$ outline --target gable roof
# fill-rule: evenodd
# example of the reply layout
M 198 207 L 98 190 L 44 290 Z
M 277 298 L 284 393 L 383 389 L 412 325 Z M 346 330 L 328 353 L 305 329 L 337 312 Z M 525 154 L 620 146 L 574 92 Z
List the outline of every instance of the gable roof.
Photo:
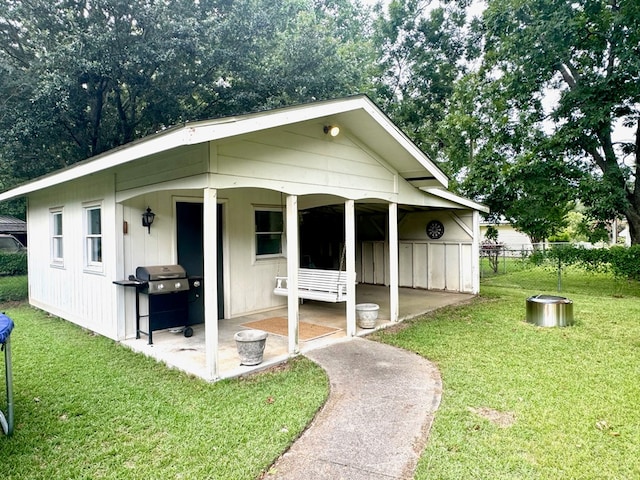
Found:
M 131 162 L 144 157 L 179 147 L 212 141 L 316 119 L 344 127 L 365 146 L 387 160 L 403 178 L 416 186 L 435 186 L 447 189 L 448 178 L 366 95 L 322 101 L 249 114 L 182 124 L 143 138 L 23 184 L 0 194 L 0 201 L 23 196 L 36 191 Z

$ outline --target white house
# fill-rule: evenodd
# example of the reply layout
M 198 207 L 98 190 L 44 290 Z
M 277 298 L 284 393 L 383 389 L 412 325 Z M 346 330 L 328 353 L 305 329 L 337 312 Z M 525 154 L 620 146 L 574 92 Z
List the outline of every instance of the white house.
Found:
M 149 299 L 113 282 L 127 279 L 140 266 L 183 264 L 189 275 L 203 278 L 204 304 L 188 312 L 199 317 L 205 328 L 208 378 L 218 378 L 218 321 L 288 305 L 289 353 L 297 353 L 298 277 L 300 266 L 346 271 L 346 334 L 355 335 L 355 282 L 389 285 L 391 320 L 397 320 L 399 286 L 478 293 L 479 281 L 480 212 L 487 208 L 448 191 L 445 174 L 364 95 L 227 118 L 183 124 L 131 143 L 0 194 L 0 201 L 24 196 L 28 197 L 28 229 L 29 303 L 116 341 L 136 336 L 136 299 L 143 303 Z M 290 296 L 274 295 L 274 276 L 288 276 Z M 151 226 L 143 227 L 140 220 L 148 207 L 156 216 Z
M 491 222 L 481 222 L 480 227 L 481 241 L 485 240 L 487 229 L 490 225 L 496 228 L 498 232 L 498 243 L 504 244 L 505 249 L 517 251 L 530 251 L 534 249 L 529 236 L 515 229 L 510 222 L 503 220 L 497 223 Z

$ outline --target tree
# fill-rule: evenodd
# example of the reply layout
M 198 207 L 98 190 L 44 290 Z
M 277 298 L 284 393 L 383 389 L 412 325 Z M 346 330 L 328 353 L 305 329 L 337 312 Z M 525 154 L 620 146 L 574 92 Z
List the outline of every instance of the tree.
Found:
M 509 217 L 535 238 L 543 238 L 563 227 L 563 215 L 579 198 L 596 228 L 622 214 L 627 217 L 634 243 L 640 242 L 640 181 L 636 171 L 640 139 L 638 123 L 640 104 L 640 54 L 640 4 L 632 0 L 489 0 L 481 21 L 466 18 L 462 10 L 470 2 L 450 0 L 433 1 L 393 0 L 387 17 L 377 23 L 378 43 L 382 49 L 379 99 L 391 116 L 452 177 L 452 187 L 489 205 L 494 215 Z M 632 140 L 618 140 L 612 135 L 616 127 L 627 126 Z M 559 95 L 557 103 L 547 101 L 552 93 Z
M 504 249 L 504 245 L 498 242 L 499 233 L 497 227 L 494 225 L 488 225 L 485 235 L 485 239 L 481 245 L 481 249 L 482 255 L 487 257 L 488 261 L 493 273 L 497 273 L 498 272 L 500 256 Z
M 375 23 L 375 39 L 378 56 L 378 66 L 376 99 L 385 111 L 425 152 L 435 159 L 440 158 L 442 140 L 437 134 L 438 126 L 446 114 L 449 99 L 453 92 L 455 81 L 467 70 L 468 62 L 475 52 L 466 28 L 466 14 L 461 2 L 437 2 L 429 0 L 392 0 L 385 16 L 380 11 Z
M 481 50 L 482 31 L 478 19 L 468 16 L 465 8 L 468 2 L 397 0 L 390 3 L 387 16 L 381 16 L 376 23 L 381 67 L 378 94 L 378 100 L 392 117 L 432 159 L 436 160 L 452 180 L 451 188 L 485 203 L 491 208 L 493 220 L 506 218 L 537 242 L 546 238 L 563 225 L 562 214 L 572 207 L 573 193 L 566 185 L 575 177 L 575 172 L 564 171 L 551 182 L 541 184 L 527 180 L 527 175 L 535 174 L 539 178 L 552 173 L 556 176 L 563 167 L 557 158 L 545 153 L 546 161 L 536 167 L 535 157 L 542 152 L 538 142 L 545 137 L 535 126 L 536 117 L 526 112 L 516 112 L 502 98 L 497 85 L 473 72 Z
M 364 9 L 346 0 L 172 0 L 168 1 L 150 0 L 7 0 L 0 4 L 0 124 L 0 189 L 74 163 L 178 123 L 244 113 L 317 99 L 325 99 L 363 91 L 369 82 L 371 46 L 366 34 L 369 19 Z
M 514 111 L 529 112 L 537 116 L 541 131 L 544 120 L 550 141 L 570 162 L 580 157 L 583 176 L 579 185 L 579 194 L 590 216 L 602 221 L 611 220 L 621 213 L 627 218 L 633 243 L 640 243 L 640 180 L 637 169 L 640 146 L 640 86 L 638 74 L 640 70 L 640 3 L 634 0 L 491 0 L 484 15 L 485 40 L 483 74 L 499 85 L 500 96 Z M 616 140 L 613 135 L 614 129 L 622 125 L 631 129 L 633 140 Z M 540 101 L 552 91 L 559 93 L 559 101 L 551 106 Z
M 528 235 L 534 244 L 540 243 L 564 227 L 567 213 L 572 209 L 577 198 L 576 188 L 583 175 L 578 158 L 571 162 L 566 159 L 561 148 L 540 129 L 535 111 L 523 111 L 513 108 L 503 95 L 501 85 L 476 74 L 468 74 L 458 81 L 449 102 L 449 111 L 439 126 L 438 134 L 442 141 L 442 155 L 446 160 L 440 164 L 452 177 L 455 189 L 484 203 L 491 209 L 489 220 L 496 221 L 507 220 L 518 230 Z
M 61 2 L 9 0 L 0 7 L 0 64 L 7 73 L 0 87 L 3 92 L 10 92 L 8 107 L 0 118 L 0 134 L 3 140 L 2 161 L 17 179 L 28 179 L 100 153 L 181 120 L 185 109 L 181 103 L 205 90 L 216 76 L 195 61 L 207 50 L 202 40 L 208 18 L 213 14 L 210 2 L 201 2 L 196 9 L 192 0 L 176 0 L 171 2 L 100 0 L 96 1 L 68 0 Z

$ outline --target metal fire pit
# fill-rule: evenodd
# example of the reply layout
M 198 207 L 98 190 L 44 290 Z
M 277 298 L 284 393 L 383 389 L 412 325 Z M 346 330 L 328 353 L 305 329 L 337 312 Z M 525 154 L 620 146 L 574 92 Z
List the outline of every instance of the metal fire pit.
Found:
M 558 326 L 562 327 L 566 326 L 573 325 L 574 321 L 573 314 L 573 302 L 564 297 L 549 295 L 537 295 L 528 298 L 526 302 L 526 321 L 541 327 L 553 327 Z

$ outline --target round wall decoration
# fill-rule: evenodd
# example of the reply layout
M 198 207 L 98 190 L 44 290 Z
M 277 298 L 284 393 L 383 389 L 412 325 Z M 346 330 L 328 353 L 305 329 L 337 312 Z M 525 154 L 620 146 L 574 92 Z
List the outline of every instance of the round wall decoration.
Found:
M 432 220 L 427 224 L 426 228 L 426 232 L 429 238 L 434 239 L 438 239 L 442 237 L 444 233 L 444 226 L 441 221 L 436 220 Z

